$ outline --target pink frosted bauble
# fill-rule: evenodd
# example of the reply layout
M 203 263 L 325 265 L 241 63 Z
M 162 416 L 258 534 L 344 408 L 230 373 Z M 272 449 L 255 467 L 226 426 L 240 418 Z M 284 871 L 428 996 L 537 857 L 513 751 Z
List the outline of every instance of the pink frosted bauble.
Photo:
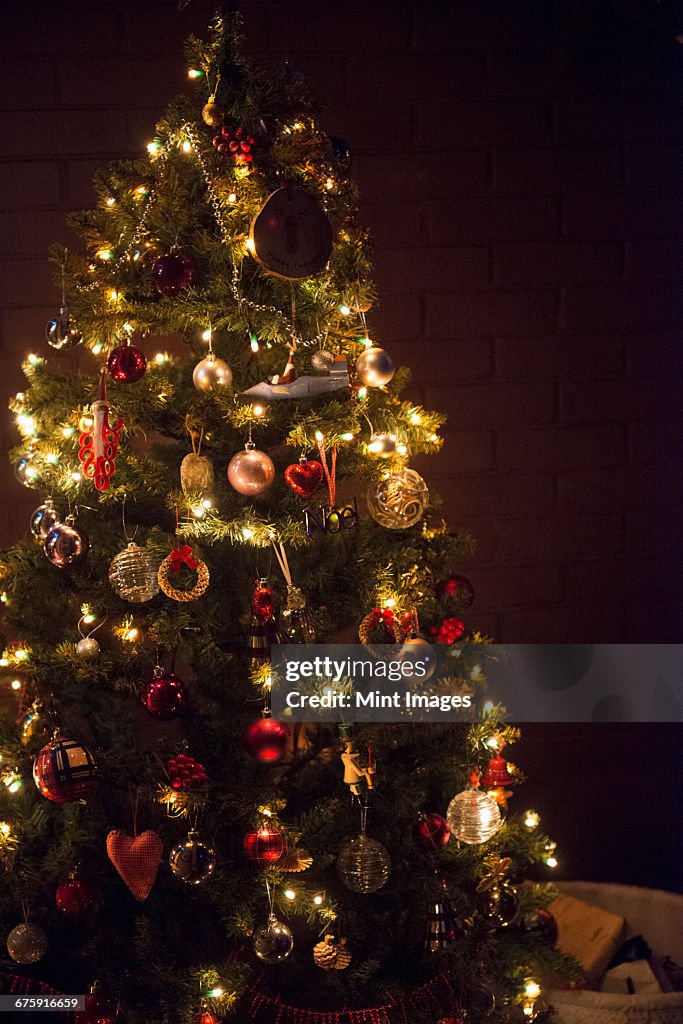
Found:
M 234 489 L 245 496 L 252 497 L 262 494 L 272 485 L 275 475 L 275 468 L 273 462 L 267 454 L 248 444 L 244 450 L 234 455 L 229 464 L 227 470 L 228 481 Z

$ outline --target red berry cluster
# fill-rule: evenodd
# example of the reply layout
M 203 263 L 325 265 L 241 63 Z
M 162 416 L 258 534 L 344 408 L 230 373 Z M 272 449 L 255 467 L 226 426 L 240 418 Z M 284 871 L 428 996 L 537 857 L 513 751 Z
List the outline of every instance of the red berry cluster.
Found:
M 167 762 L 167 772 L 170 777 L 172 788 L 177 790 L 198 787 L 207 783 L 208 779 L 203 765 L 187 755 L 179 754 Z
M 434 638 L 434 643 L 451 644 L 458 640 L 463 636 L 465 627 L 464 622 L 456 617 L 450 617 L 445 619 L 437 626 L 431 626 L 429 632 Z
M 246 133 L 242 128 L 233 129 L 223 125 L 219 134 L 214 137 L 213 142 L 214 147 L 222 154 L 231 154 L 236 164 L 247 164 L 253 161 L 251 150 L 254 143 L 254 138 Z

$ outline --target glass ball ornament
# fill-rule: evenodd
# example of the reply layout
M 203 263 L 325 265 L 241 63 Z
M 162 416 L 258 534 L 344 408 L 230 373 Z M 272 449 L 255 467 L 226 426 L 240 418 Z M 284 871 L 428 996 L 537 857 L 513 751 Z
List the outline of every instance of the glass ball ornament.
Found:
M 23 923 L 14 927 L 10 932 L 7 938 L 7 949 L 10 956 L 15 962 L 24 965 L 32 964 L 42 959 L 48 949 L 48 942 L 46 934 L 40 926 L 30 923 Z
M 193 371 L 193 384 L 198 391 L 216 391 L 231 385 L 233 378 L 233 374 L 229 365 L 211 353 L 196 364 Z
M 440 815 L 436 813 L 422 813 L 415 824 L 413 834 L 416 843 L 424 849 L 433 852 L 442 848 L 448 844 L 451 833 L 447 821 Z
M 28 488 L 36 487 L 40 478 L 40 474 L 36 463 L 35 456 L 32 452 L 18 458 L 14 465 L 14 470 L 15 476 L 19 483 Z
M 311 364 L 314 371 L 320 374 L 329 374 L 335 362 L 335 357 L 333 353 L 325 349 L 321 349 L 314 352 L 311 357 Z
M 292 931 L 287 925 L 280 921 L 271 913 L 266 924 L 256 930 L 253 939 L 254 952 L 259 959 L 269 964 L 276 964 L 287 958 L 292 952 L 294 941 Z
M 172 297 L 182 290 L 194 284 L 197 271 L 195 262 L 189 256 L 177 251 L 173 251 L 156 259 L 152 268 L 152 273 L 154 285 L 158 293 L 163 296 Z
M 44 540 L 52 528 L 58 521 L 58 515 L 50 498 L 38 507 L 33 513 L 30 519 L 30 529 L 34 536 L 39 539 Z
M 113 380 L 118 383 L 134 383 L 141 379 L 145 372 L 147 363 L 144 353 L 138 348 L 132 345 L 121 345 L 114 349 L 110 354 L 107 361 L 107 367 Z
M 58 314 L 49 320 L 46 325 L 45 332 L 47 343 L 54 349 L 58 351 L 64 351 L 78 346 L 82 341 L 82 334 L 77 329 L 65 306 L 61 306 Z
M 130 541 L 126 548 L 114 557 L 109 567 L 108 578 L 113 589 L 119 598 L 132 603 L 143 603 L 149 601 L 159 593 L 160 589 L 158 581 L 158 566 L 151 552 Z
M 61 568 L 71 565 L 84 557 L 88 549 L 88 542 L 84 533 L 74 525 L 73 518 L 69 517 L 65 523 L 56 523 L 46 535 L 44 543 L 44 551 L 49 561 L 55 566 Z
M 476 788 L 469 788 L 453 797 L 447 809 L 447 821 L 453 835 L 461 841 L 469 845 L 484 843 L 496 833 L 502 824 L 500 808 L 493 797 Z
M 379 388 L 384 386 L 392 380 L 395 370 L 394 364 L 388 353 L 380 347 L 372 346 L 361 353 L 356 362 L 356 373 L 359 379 L 365 386 Z
M 174 876 L 189 885 L 200 885 L 209 879 L 216 867 L 216 855 L 214 851 L 199 840 L 197 832 L 191 830 L 185 839 L 174 846 L 169 857 L 169 865 Z
M 382 457 L 389 457 L 397 452 L 397 439 L 395 434 L 391 433 L 373 433 L 368 443 L 367 447 L 370 454 L 376 455 Z
M 266 763 L 272 763 L 279 760 L 284 755 L 289 739 L 289 733 L 285 725 L 269 717 L 264 717 L 252 723 L 248 728 L 243 739 L 244 746 L 248 754 L 256 760 Z
M 35 785 L 43 796 L 55 803 L 65 803 L 83 800 L 94 792 L 97 786 L 97 764 L 90 750 L 75 740 L 57 736 L 41 748 L 33 763 L 33 777 Z
M 406 467 L 396 472 L 388 474 L 369 486 L 367 493 L 367 505 L 372 518 L 380 525 L 388 529 L 406 529 L 418 523 L 423 516 L 429 500 L 429 493 L 426 483 L 416 471 Z
M 100 654 L 100 646 L 97 640 L 91 636 L 80 639 L 76 645 L 76 652 L 79 658 L 86 661 L 94 660 Z
M 288 584 L 285 600 L 280 611 L 280 631 L 282 635 L 282 642 L 302 644 L 307 644 L 315 642 L 315 633 L 313 627 L 306 597 L 299 587 Z
M 182 680 L 171 672 L 167 672 L 160 666 L 156 666 L 153 677 L 146 685 L 143 691 L 142 698 L 143 705 L 150 715 L 159 720 L 169 720 L 175 718 L 186 705 L 186 691 Z
M 228 481 L 235 490 L 239 493 L 248 497 L 255 497 L 265 492 L 273 483 L 275 476 L 275 467 L 273 462 L 267 454 L 255 448 L 252 442 L 246 444 L 244 450 L 235 454 L 230 461 L 227 470 Z
M 505 928 L 512 924 L 518 916 L 520 902 L 518 894 L 509 881 L 503 880 L 500 884 L 494 885 L 480 895 L 480 903 L 483 916 L 489 924 L 495 927 Z
M 377 891 L 385 885 L 391 873 L 391 861 L 389 853 L 381 843 L 362 834 L 347 842 L 342 847 L 337 858 L 337 872 L 342 882 L 352 891 L 365 894 Z

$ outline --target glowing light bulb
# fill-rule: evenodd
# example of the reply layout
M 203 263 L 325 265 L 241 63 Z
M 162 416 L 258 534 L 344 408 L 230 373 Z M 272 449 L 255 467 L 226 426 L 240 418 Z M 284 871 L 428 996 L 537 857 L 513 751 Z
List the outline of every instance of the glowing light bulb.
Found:
M 384 606 L 387 608 L 391 608 L 395 607 L 397 601 L 393 598 L 389 598 L 384 601 Z
M 288 900 L 292 901 L 296 898 L 296 894 L 294 890 L 288 889 L 284 890 L 283 894 Z
M 212 338 L 212 332 L 211 328 L 208 328 L 202 332 L 202 340 L 205 342 L 211 342 Z
M 8 596 L 6 592 L 3 592 L 0 596 L 0 602 L 5 603 L 9 602 L 8 601 Z
M 421 418 L 418 412 L 413 412 L 410 416 L 410 423 L 416 425 L 421 422 Z
M 354 435 L 350 432 L 346 432 L 340 435 L 340 439 L 345 441 L 349 441 L 353 440 Z
M 193 80 L 200 78 L 203 74 L 202 70 L 194 68 L 189 68 L 187 73 L 189 78 Z
M 557 867 L 558 863 L 556 857 L 551 855 L 552 856 L 547 857 L 545 861 L 548 867 L 553 868 Z
M 34 353 L 30 353 L 28 357 L 28 362 L 32 367 L 36 367 L 40 365 L 43 360 L 39 356 Z
M 123 639 L 128 642 L 134 642 L 137 638 L 139 634 L 139 630 L 134 627 L 129 627 L 123 635 Z
M 62 436 L 65 438 L 69 438 L 75 433 L 75 428 L 71 426 L 67 426 L 62 429 Z
M 263 416 L 265 410 L 263 406 L 257 404 L 252 406 L 252 409 L 254 416 L 259 417 Z
M 317 442 L 320 442 L 324 440 L 324 436 L 322 432 L 318 430 L 315 433 L 315 438 Z
M 111 249 L 107 248 L 101 248 L 97 250 L 96 255 L 100 260 L 105 261 L 111 260 L 113 257 L 113 253 Z
M 154 157 L 159 155 L 162 150 L 162 143 L 158 140 L 154 140 L 147 145 L 147 150 L 150 156 Z
M 119 297 L 119 292 L 115 288 L 111 288 L 106 290 L 105 296 L 109 302 L 114 303 L 118 301 Z
M 367 392 L 368 394 L 367 388 L 363 386 L 358 389 L 357 394 L 358 398 L 362 400 L 363 399 L 367 397 Z
M 524 993 L 527 998 L 532 999 L 536 999 L 541 993 L 541 986 L 533 979 L 526 979 L 524 986 Z
M 350 315 L 351 311 L 350 307 L 347 305 L 342 303 L 338 307 L 339 312 L 344 316 Z
M 0 822 L 0 833 L 6 836 L 10 834 L 11 830 L 11 826 L 8 822 Z
M 76 482 L 80 482 L 82 479 L 81 473 L 77 471 L 72 471 L 71 476 L 72 481 Z
M 191 152 L 193 147 L 189 140 L 185 140 L 182 144 L 182 151 L 187 154 Z
M 259 343 L 257 338 L 255 334 L 251 332 L 250 337 L 250 344 L 251 350 L 255 353 L 259 351 Z
M 203 506 L 194 506 L 191 510 L 193 515 L 197 518 L 202 518 L 205 514 L 205 510 Z
M 20 690 L 22 688 L 22 684 L 21 680 L 17 679 L 14 679 L 11 684 L 11 688 L 16 691 Z
M 57 463 L 59 458 L 58 454 L 53 452 L 49 452 L 45 457 L 47 463 L 53 465 Z
M 254 253 L 255 251 L 255 244 L 253 239 L 250 236 L 245 243 L 245 247 L 249 252 Z
M 159 352 L 155 355 L 154 359 L 157 364 L 161 365 L 168 361 L 168 357 L 164 352 Z
M 236 193 L 232 192 L 231 192 L 228 197 L 228 202 L 231 204 L 235 204 L 237 201 L 237 197 Z
M 242 528 L 242 535 L 244 540 L 250 540 L 253 536 L 253 532 L 250 528 L 246 526 Z
M 322 905 L 323 901 L 323 896 L 319 895 L 317 895 L 313 897 L 313 903 L 317 906 L 318 906 Z
M 35 420 L 32 416 L 25 414 L 19 414 L 16 418 L 16 422 L 19 429 L 24 435 L 34 435 L 36 432 L 36 425 Z
M 536 828 L 540 823 L 540 816 L 535 810 L 529 810 L 525 812 L 523 822 L 526 827 L 532 830 Z
M 224 993 L 224 989 L 219 986 L 213 988 L 209 990 L 207 994 L 209 998 L 220 998 Z

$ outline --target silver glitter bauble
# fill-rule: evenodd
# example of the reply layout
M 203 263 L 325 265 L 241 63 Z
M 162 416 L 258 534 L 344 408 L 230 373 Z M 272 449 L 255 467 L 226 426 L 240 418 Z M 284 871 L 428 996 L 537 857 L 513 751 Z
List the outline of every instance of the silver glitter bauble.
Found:
M 44 540 L 47 535 L 58 520 L 56 509 L 52 503 L 51 499 L 47 499 L 44 503 L 39 506 L 33 513 L 30 519 L 30 529 L 34 536 L 39 539 Z
M 150 600 L 159 593 L 158 566 L 151 552 L 130 541 L 126 548 L 114 557 L 109 567 L 109 580 L 116 594 L 124 600 L 135 603 L 142 603 Z
M 316 639 L 306 598 L 301 589 L 293 585 L 287 585 L 287 594 L 280 613 L 280 631 L 282 635 L 282 642 L 289 643 L 313 643 Z
M 273 462 L 267 454 L 255 448 L 254 444 L 247 444 L 244 451 L 239 452 L 232 457 L 227 469 L 227 474 L 229 482 L 234 489 L 240 493 L 249 497 L 259 495 L 267 490 L 271 485 L 275 477 L 275 468 Z
M 196 832 L 190 831 L 185 839 L 172 848 L 169 858 L 169 864 L 173 875 L 188 885 L 198 885 L 203 883 L 213 874 L 216 864 L 216 855 L 214 851 L 199 840 Z
M 45 332 L 47 342 L 54 349 L 60 351 L 74 348 L 82 342 L 82 334 L 76 328 L 64 305 L 57 315 L 47 322 Z
M 184 493 L 203 493 L 212 489 L 214 482 L 214 467 L 211 458 L 190 452 L 183 459 L 180 466 L 180 478 L 181 488 Z
M 254 951 L 258 958 L 269 964 L 275 964 L 287 958 L 292 951 L 294 943 L 292 931 L 287 925 L 280 921 L 271 913 L 267 923 L 255 931 L 253 938 L 253 945 Z
M 193 372 L 193 384 L 198 391 L 212 391 L 227 387 L 232 383 L 233 375 L 230 366 L 223 360 L 212 355 L 208 355 L 197 363 Z
M 416 471 L 405 468 L 395 473 L 392 473 L 369 486 L 367 494 L 368 509 L 373 519 L 382 526 L 389 529 L 405 529 L 414 525 L 422 518 L 429 499 L 429 493 L 426 483 Z
M 388 457 L 395 454 L 397 446 L 397 439 L 395 434 L 391 433 L 373 433 L 367 446 L 369 453 L 384 457 Z
M 337 860 L 337 872 L 343 883 L 354 892 L 363 893 L 372 893 L 383 887 L 391 874 L 391 861 L 389 853 L 381 843 L 362 834 L 349 841 L 341 848 Z
M 311 357 L 311 365 L 314 371 L 321 374 L 329 374 L 335 362 L 335 357 L 333 353 L 324 349 L 320 349 L 313 353 Z
M 47 935 L 39 925 L 28 923 L 23 923 L 14 927 L 10 932 L 7 938 L 7 949 L 10 956 L 14 961 L 22 965 L 35 963 L 45 955 L 48 947 Z
M 385 350 L 374 345 L 361 353 L 356 362 L 356 373 L 361 382 L 368 387 L 381 387 L 387 384 L 393 377 L 395 369 L 392 359 Z
M 44 550 L 47 557 L 52 564 L 61 568 L 72 564 L 80 559 L 88 552 L 88 541 L 84 534 L 67 519 L 67 523 L 56 523 L 47 534 L 44 543 Z
M 478 789 L 470 788 L 456 795 L 451 801 L 447 810 L 447 822 L 454 836 L 466 844 L 473 845 L 485 842 L 497 832 L 502 823 L 500 808 L 493 797 Z
M 92 660 L 96 658 L 100 651 L 100 646 L 97 640 L 93 637 L 84 637 L 76 645 L 76 651 L 78 656 L 84 660 Z

